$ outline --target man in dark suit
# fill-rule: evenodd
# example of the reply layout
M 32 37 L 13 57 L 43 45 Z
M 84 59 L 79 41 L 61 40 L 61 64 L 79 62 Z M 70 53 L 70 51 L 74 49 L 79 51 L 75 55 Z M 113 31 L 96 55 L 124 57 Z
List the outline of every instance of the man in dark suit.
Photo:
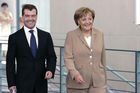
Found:
M 56 55 L 54 49 L 52 40 L 51 35 L 47 32 L 41 30 L 36 27 L 37 13 L 37 8 L 33 5 L 29 4 L 25 4 L 22 9 L 22 17 L 24 24 L 24 25 L 20 30 L 9 36 L 8 45 L 8 49 L 6 61 L 7 61 L 6 66 L 7 77 L 8 85 L 10 92 L 14 92 L 12 91 L 16 89 L 17 93 L 47 93 L 47 79 L 53 78 L 54 76 L 56 65 Z

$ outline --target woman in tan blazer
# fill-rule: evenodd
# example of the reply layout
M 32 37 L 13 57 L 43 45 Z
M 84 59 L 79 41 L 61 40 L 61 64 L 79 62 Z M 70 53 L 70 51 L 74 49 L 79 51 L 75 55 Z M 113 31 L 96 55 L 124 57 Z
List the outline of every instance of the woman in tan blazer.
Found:
M 74 18 L 75 22 L 79 27 L 76 29 L 72 31 L 67 33 L 67 35 L 64 48 L 64 60 L 67 70 L 68 68 L 68 73 L 66 81 L 67 93 L 105 93 L 106 83 L 106 69 L 105 56 L 104 41 L 103 32 L 100 31 L 93 27 L 93 25 L 95 14 L 94 10 L 91 9 L 86 7 L 82 7 L 75 11 Z

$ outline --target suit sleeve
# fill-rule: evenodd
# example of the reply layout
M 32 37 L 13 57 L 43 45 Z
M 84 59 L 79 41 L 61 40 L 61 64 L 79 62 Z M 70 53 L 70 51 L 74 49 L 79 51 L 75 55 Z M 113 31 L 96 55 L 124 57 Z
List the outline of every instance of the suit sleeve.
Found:
M 52 79 L 53 77 L 54 79 L 54 75 L 56 67 L 56 59 L 57 59 L 54 48 L 52 39 L 50 34 L 48 34 L 48 36 L 47 40 L 48 38 L 47 43 L 47 71 L 51 71 L 53 75 Z
M 80 74 L 76 69 L 74 63 L 73 49 L 72 39 L 72 35 L 69 33 L 68 33 L 65 41 L 64 50 L 64 62 L 66 66 L 66 67 L 70 73 L 70 74 L 72 78 L 73 80 L 75 76 L 75 75 Z
M 8 49 L 6 59 L 6 73 L 7 77 L 8 87 L 15 86 L 16 84 L 16 79 L 15 81 L 16 76 L 15 71 L 15 62 L 16 48 L 15 38 L 13 36 L 9 36 L 8 45 Z

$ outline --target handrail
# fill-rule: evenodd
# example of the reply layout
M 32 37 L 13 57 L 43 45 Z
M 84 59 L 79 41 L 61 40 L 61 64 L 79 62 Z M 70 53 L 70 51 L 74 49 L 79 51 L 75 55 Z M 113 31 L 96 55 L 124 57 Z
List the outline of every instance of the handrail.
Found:
M 134 83 L 136 82 L 130 81 L 128 80 L 119 74 L 118 72 L 123 72 L 132 73 L 136 73 L 133 71 L 124 71 L 118 70 L 114 70 L 108 66 L 106 68 L 109 70 L 107 71 L 111 71 L 111 72 L 122 80 L 122 82 L 125 82 L 129 84 L 127 85 L 129 85 L 133 88 L 135 88 L 135 84 Z M 136 50 L 130 50 L 116 49 L 106 49 L 104 50 L 110 51 L 114 51 L 125 52 L 129 52 L 136 53 L 140 52 L 140 51 Z M 64 46 L 63 46 L 57 46 L 55 47 L 64 48 Z M 115 92 L 115 89 L 114 90 Z
M 130 80 L 128 80 L 124 77 L 120 75 L 120 74 L 115 71 L 114 72 L 113 69 L 111 67 L 107 66 L 105 67 L 109 70 L 112 70 L 111 72 L 117 76 L 118 77 L 125 82 L 126 82 L 131 86 L 134 88 L 135 88 L 135 85 L 132 83 L 128 81 Z
M 137 84 L 133 84 L 137 82 L 129 81 L 124 77 L 122 76 L 117 72 L 133 73 L 139 74 L 139 72 L 137 73 L 133 71 L 128 71 L 114 70 L 110 67 L 108 66 L 106 66 L 107 70 L 111 72 L 116 76 L 118 77 L 124 82 L 128 83 L 128 86 L 129 84 L 132 88 L 136 88 L 137 86 Z M 62 78 L 64 76 L 65 77 L 66 76 L 66 72 L 63 71 L 63 72 L 60 71 L 64 69 L 61 69 L 65 67 L 65 65 L 61 63 L 62 62 L 64 62 L 62 60 L 64 59 L 60 58 L 60 61 L 61 64 L 56 66 L 58 66 L 56 69 L 56 70 L 61 72 L 61 76 L 60 81 L 61 85 L 63 84 L 64 86 L 64 82 Z M 108 51 L 115 51 L 130 52 L 136 53 L 140 52 L 140 51 L 134 50 L 130 50 L 116 49 L 105 49 Z M 60 52 L 62 52 L 62 50 L 61 49 L 65 48 L 63 47 L 65 46 L 54 46 L 55 48 L 59 48 L 61 50 Z M 122 91 L 127 92 L 129 91 L 123 90 L 111 89 L 114 91 Z M 60 83 L 49 81 L 49 83 L 55 84 L 59 84 Z M 58 56 L 62 57 L 62 53 L 60 53 L 60 55 Z M 58 93 L 63 93 L 61 91 Z M 65 91 L 63 90 L 62 90 L 63 92 Z M 138 93 L 137 90 L 136 93 Z M 61 66 L 60 68 L 58 67 Z M 136 54 L 135 56 L 137 56 Z M 57 85 L 56 87 L 58 87 Z M 63 86 L 59 86 L 61 87 Z M 131 93 L 133 93 L 132 91 Z
M 127 73 L 125 72 L 130 73 L 136 73 L 133 71 L 125 71 L 117 70 L 113 70 L 111 67 L 107 66 L 106 65 L 107 70 L 111 72 L 116 76 L 120 78 L 122 81 L 118 80 L 121 82 L 129 83 L 127 84 L 129 85 L 133 88 L 135 88 L 135 83 L 134 85 L 135 82 L 127 80 L 125 77 L 121 76 L 118 72 L 123 72 Z M 130 50 L 116 49 L 106 49 L 104 50 L 111 51 L 118 51 L 122 52 L 120 51 L 125 52 L 131 52 L 135 53 L 140 52 L 140 51 L 134 50 Z M 129 92 L 133 93 L 133 91 L 128 91 L 124 90 L 124 91 L 123 90 L 113 89 L 111 89 L 115 91 Z M 64 46 L 56 46 L 54 47 L 60 48 L 64 48 Z M 64 67 L 64 65 L 60 65 L 63 67 Z M 115 80 L 114 79 L 114 81 L 115 81 Z M 117 81 L 117 80 L 116 79 L 116 81 Z
M 125 52 L 140 52 L 139 50 L 133 50 L 121 49 L 107 49 L 107 48 L 104 50 L 113 51 L 118 51 L 122 52 L 120 51 Z

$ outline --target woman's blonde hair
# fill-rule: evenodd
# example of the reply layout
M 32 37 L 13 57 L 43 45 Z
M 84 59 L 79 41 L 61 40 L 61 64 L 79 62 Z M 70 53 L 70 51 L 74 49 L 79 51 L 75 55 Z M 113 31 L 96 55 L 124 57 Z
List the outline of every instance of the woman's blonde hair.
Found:
M 90 13 L 94 21 L 95 15 L 95 11 L 94 10 L 87 7 L 82 7 L 78 9 L 75 11 L 74 18 L 74 20 L 77 26 L 78 24 L 79 17 L 80 18 L 82 17 L 85 16 Z

